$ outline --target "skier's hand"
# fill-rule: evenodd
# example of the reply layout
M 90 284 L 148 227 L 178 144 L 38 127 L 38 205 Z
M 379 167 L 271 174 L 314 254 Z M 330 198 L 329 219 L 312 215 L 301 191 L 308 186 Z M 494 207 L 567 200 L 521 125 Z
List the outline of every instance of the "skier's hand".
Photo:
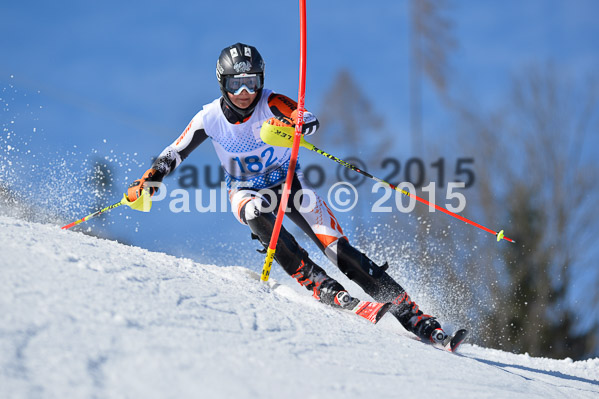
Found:
M 270 124 L 270 125 L 284 127 L 294 127 L 295 125 L 294 120 L 286 116 L 277 116 L 273 117 L 266 121 Z
M 275 126 L 288 127 L 295 127 L 295 122 L 297 119 L 297 110 L 294 110 L 290 116 L 282 115 L 276 116 L 267 120 L 267 124 L 268 123 Z M 309 111 L 305 111 L 303 119 L 304 123 L 302 126 L 302 133 L 305 135 L 309 135 L 315 132 L 319 128 L 319 123 L 315 116 Z
M 141 179 L 135 181 L 128 187 L 127 197 L 130 202 L 133 202 L 141 196 L 143 190 L 148 191 L 151 196 L 155 194 L 158 190 L 157 184 L 146 184 L 149 182 L 156 182 L 160 183 L 164 176 L 156 170 L 151 168 L 147 170 L 144 174 Z

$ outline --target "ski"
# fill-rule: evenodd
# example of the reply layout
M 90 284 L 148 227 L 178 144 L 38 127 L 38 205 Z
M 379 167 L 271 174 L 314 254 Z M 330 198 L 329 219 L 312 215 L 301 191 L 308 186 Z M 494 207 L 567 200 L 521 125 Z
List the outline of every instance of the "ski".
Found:
M 364 301 L 360 301 L 357 305 L 351 309 L 347 309 L 355 314 L 362 317 L 371 322 L 375 324 L 382 318 L 389 309 L 392 303 L 383 303 Z
M 453 353 L 457 352 L 458 349 L 467 336 L 469 331 L 465 329 L 459 329 L 452 335 L 448 336 L 443 345 L 443 349 L 449 352 Z
M 387 313 L 392 304 L 391 302 L 383 303 L 366 301 L 362 301 L 356 298 L 351 297 L 346 291 L 341 291 L 336 296 L 334 308 L 343 311 L 349 311 L 375 324 Z M 256 280 L 260 280 L 260 275 L 253 271 L 249 270 L 244 271 L 252 278 Z M 272 282 L 268 282 L 266 286 L 270 285 Z

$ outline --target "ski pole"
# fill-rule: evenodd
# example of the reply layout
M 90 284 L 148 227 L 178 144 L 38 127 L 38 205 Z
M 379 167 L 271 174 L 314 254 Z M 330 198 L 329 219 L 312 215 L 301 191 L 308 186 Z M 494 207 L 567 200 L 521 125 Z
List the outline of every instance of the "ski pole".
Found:
M 466 218 L 428 201 L 370 174 L 345 161 L 334 156 L 318 148 L 305 140 L 302 135 L 300 145 L 301 146 L 326 157 L 350 169 L 387 186 L 392 189 L 397 191 L 420 202 L 447 214 L 496 236 L 498 242 L 503 239 L 515 244 L 515 241 L 505 236 L 503 230 L 496 232 L 488 228 Z M 265 122 L 260 130 L 261 138 L 265 143 L 276 146 L 287 147 L 291 146 L 293 136 L 291 134 L 293 127 L 284 127 L 271 125 Z
M 290 137 L 289 146 L 292 150 L 286 178 L 276 218 L 275 225 L 273 229 L 261 275 L 261 281 L 264 282 L 268 281 L 274 258 L 279 235 L 293 180 L 302 134 L 305 94 L 306 68 L 306 0 L 300 0 L 299 4 L 300 8 L 300 69 L 296 126 L 290 128 L 296 132 Z
M 146 212 L 150 211 L 152 204 L 151 197 L 149 193 L 144 189 L 141 196 L 134 201 L 129 201 L 126 195 L 127 194 L 123 194 L 123 199 L 119 202 L 106 207 L 60 228 L 63 229 L 68 229 L 76 225 L 98 216 L 105 212 L 109 211 L 113 209 L 122 205 L 126 205 L 130 207 L 135 210 Z

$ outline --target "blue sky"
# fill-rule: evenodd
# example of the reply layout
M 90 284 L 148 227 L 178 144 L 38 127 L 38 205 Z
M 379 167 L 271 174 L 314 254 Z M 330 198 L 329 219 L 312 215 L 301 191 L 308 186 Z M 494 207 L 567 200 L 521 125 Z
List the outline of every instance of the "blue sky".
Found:
M 268 88 L 296 97 L 299 56 L 298 7 L 297 2 L 266 1 L 249 4 L 245 2 L 190 2 L 130 1 L 80 2 L 3 1 L 0 5 L 0 86 L 3 102 L 2 125 L 10 128 L 12 146 L 38 153 L 38 161 L 64 158 L 75 168 L 88 154 L 118 158 L 116 176 L 124 192 L 127 182 L 141 175 L 156 155 L 179 134 L 202 105 L 220 95 L 213 71 L 220 49 L 239 40 L 257 46 L 266 61 Z M 599 69 L 598 27 L 599 3 L 595 1 L 463 1 L 454 0 L 447 15 L 453 20 L 458 47 L 452 57 L 452 91 L 460 96 L 467 93 L 483 107 L 491 108 L 503 101 L 510 78 L 525 66 L 552 61 L 564 76 L 579 78 Z M 308 38 L 307 107 L 317 112 L 327 106 L 321 101 L 340 69 L 348 69 L 396 136 L 395 151 L 409 147 L 408 46 L 408 3 L 404 1 L 350 2 L 337 0 L 308 2 Z M 247 239 L 248 233 L 229 215 L 172 214 L 164 209 L 148 215 L 114 215 L 109 230 L 135 244 L 186 256 L 211 258 L 239 241 L 248 248 L 255 247 Z M 424 134 L 433 138 L 446 127 L 448 115 L 429 84 L 424 85 Z M 210 144 L 206 143 L 188 159 L 194 166 L 218 165 Z M 63 182 L 57 193 L 68 193 L 71 188 Z M 80 204 L 75 208 L 79 212 L 89 204 Z M 205 226 L 221 226 L 216 231 Z

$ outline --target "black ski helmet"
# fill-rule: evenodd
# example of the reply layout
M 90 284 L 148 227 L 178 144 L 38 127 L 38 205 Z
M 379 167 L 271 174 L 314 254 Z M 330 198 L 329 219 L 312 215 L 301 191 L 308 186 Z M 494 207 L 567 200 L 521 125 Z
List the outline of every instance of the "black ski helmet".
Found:
M 259 52 L 255 47 L 241 43 L 237 43 L 222 50 L 216 65 L 216 74 L 223 97 L 228 106 L 245 118 L 252 113 L 261 96 L 262 90 L 264 83 L 264 68 L 265 64 Z M 247 109 L 241 109 L 235 106 L 230 100 L 225 89 L 225 80 L 227 76 L 236 75 L 242 74 L 255 74 L 260 76 L 261 85 L 257 91 L 257 97 Z

